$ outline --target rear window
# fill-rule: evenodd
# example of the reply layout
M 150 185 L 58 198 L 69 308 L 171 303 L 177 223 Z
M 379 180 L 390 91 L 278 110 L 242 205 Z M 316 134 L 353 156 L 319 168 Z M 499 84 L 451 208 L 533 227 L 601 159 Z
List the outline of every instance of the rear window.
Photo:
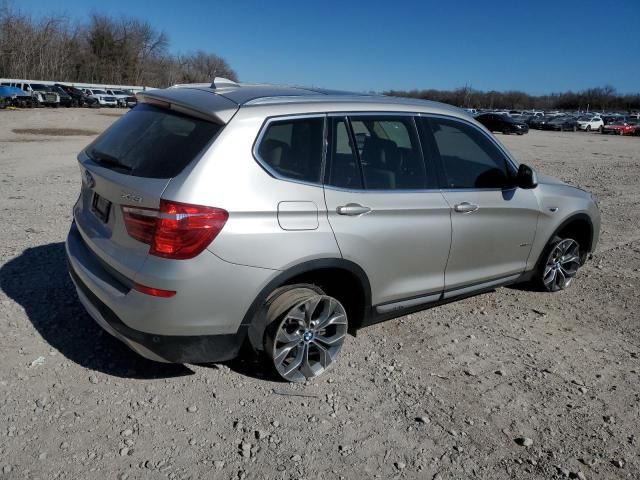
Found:
M 258 154 L 263 163 L 279 175 L 288 179 L 320 184 L 323 150 L 323 140 L 324 118 L 303 118 L 271 122 L 264 133 L 258 149 Z
M 94 161 L 107 168 L 134 176 L 153 178 L 171 178 L 177 175 L 198 155 L 221 128 L 221 125 L 146 104 L 140 104 L 115 123 L 87 148 L 86 153 Z

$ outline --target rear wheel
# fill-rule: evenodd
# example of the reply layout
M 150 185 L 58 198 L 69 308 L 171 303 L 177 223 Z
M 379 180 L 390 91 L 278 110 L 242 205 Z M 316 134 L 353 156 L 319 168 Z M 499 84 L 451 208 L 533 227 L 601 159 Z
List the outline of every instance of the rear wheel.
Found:
M 572 238 L 561 238 L 556 235 L 549 243 L 542 258 L 538 273 L 538 282 L 545 291 L 554 292 L 566 289 L 571 283 L 581 265 L 580 254 L 580 247 L 577 241 Z
M 319 376 L 334 363 L 346 338 L 348 324 L 346 310 L 338 300 L 311 286 L 298 286 L 281 292 L 268 302 L 266 315 L 267 325 L 265 337 L 265 352 L 269 357 L 276 372 L 285 380 L 291 382 L 300 382 Z

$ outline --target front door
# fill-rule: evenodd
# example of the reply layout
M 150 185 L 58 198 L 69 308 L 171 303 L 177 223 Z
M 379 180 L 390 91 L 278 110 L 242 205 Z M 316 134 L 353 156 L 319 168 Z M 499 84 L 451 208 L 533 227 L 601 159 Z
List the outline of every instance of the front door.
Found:
M 378 306 L 379 314 L 394 308 L 392 303 L 411 298 L 416 302 L 437 300 L 440 296 L 444 286 L 444 273 L 450 246 L 451 232 L 450 207 L 436 186 L 435 170 L 424 162 L 413 117 L 408 115 L 384 116 L 363 114 L 349 117 L 332 117 L 329 130 L 328 159 L 325 175 L 325 197 L 329 220 L 343 257 L 356 263 L 365 270 L 371 284 L 373 304 Z
M 540 206 L 533 190 L 525 190 L 515 186 L 515 167 L 506 159 L 506 155 L 485 132 L 470 123 L 454 119 L 435 116 L 422 121 L 429 125 L 440 159 L 442 192 L 451 209 L 452 237 L 451 251 L 445 273 L 445 290 L 449 292 L 456 289 L 476 286 L 481 287 L 488 282 L 507 281 L 516 277 L 524 271 L 534 238 Z

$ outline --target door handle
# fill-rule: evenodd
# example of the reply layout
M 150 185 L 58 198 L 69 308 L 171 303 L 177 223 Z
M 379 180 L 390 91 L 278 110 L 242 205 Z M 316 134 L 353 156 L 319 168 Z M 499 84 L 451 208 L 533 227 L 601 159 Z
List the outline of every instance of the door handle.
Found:
M 470 213 L 479 209 L 478 205 L 467 202 L 463 202 L 454 206 L 454 210 L 457 212 L 464 213 Z
M 371 208 L 355 203 L 349 203 L 343 206 L 338 206 L 335 211 L 340 215 L 355 216 L 367 213 L 371 211 Z

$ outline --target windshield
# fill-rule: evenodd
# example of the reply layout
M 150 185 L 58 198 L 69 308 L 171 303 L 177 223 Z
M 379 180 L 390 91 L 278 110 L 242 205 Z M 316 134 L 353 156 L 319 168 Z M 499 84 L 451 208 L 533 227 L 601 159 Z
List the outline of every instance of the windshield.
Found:
M 91 91 L 95 94 L 105 94 L 107 93 L 103 90 L 93 90 Z
M 125 93 L 123 91 L 119 90 L 111 90 L 111 93 L 115 95 L 125 95 Z
M 42 91 L 46 91 L 48 87 L 42 84 L 31 84 L 31 88 L 34 90 Z

